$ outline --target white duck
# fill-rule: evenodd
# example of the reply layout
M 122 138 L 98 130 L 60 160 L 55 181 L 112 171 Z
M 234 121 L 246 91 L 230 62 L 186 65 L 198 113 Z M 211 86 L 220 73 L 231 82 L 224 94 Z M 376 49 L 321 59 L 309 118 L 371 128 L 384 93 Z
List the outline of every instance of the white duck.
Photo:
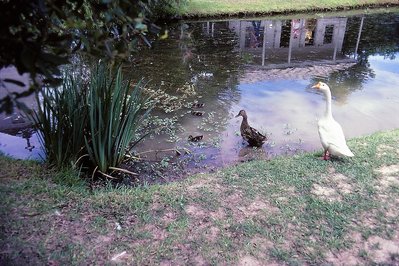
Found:
M 323 160 L 329 160 L 329 155 L 354 157 L 354 155 L 349 148 L 346 143 L 345 137 L 342 128 L 339 123 L 335 121 L 332 115 L 331 104 L 331 93 L 330 89 L 328 85 L 322 82 L 318 82 L 317 84 L 312 87 L 318 89 L 324 93 L 326 98 L 326 108 L 324 116 L 318 121 L 318 129 L 321 142 L 324 149 L 324 153 Z

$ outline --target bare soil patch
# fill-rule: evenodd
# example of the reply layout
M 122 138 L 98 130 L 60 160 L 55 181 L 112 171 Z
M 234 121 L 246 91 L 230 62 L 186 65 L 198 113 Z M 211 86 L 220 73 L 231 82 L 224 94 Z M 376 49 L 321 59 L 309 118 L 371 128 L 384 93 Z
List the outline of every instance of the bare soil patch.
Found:
M 399 175 L 399 164 L 397 165 L 383 166 L 377 169 L 376 172 L 384 176 L 392 175 L 394 174 Z
M 188 215 L 193 218 L 199 220 L 197 219 L 202 219 L 208 216 L 207 212 L 204 210 L 199 206 L 195 204 L 191 204 L 187 206 L 186 206 L 185 210 Z
M 237 264 L 237 265 L 248 266 L 259 266 L 264 265 L 264 262 L 260 261 L 254 257 L 249 255 L 245 255 L 247 256 L 242 257 Z
M 374 262 L 383 264 L 384 263 L 388 264 L 393 263 L 392 259 L 392 255 L 399 255 L 399 238 L 397 233 L 392 239 L 385 239 L 378 236 L 373 236 L 368 239 L 366 243 L 364 243 L 364 248 L 367 252 Z M 399 264 L 399 260 L 395 262 L 397 266 Z
M 329 183 L 329 186 L 315 183 L 312 188 L 311 193 L 323 200 L 330 201 L 330 202 L 337 201 L 342 201 L 342 195 L 348 194 L 353 191 L 353 186 L 351 185 L 348 177 L 340 173 L 337 173 L 333 166 L 328 169 L 329 174 L 322 177 L 322 178 Z
M 263 216 L 267 214 L 271 215 L 269 214 L 277 213 L 280 211 L 277 207 L 272 205 L 271 203 L 267 202 L 259 197 L 256 197 L 249 205 L 245 206 L 240 205 L 242 206 L 237 207 L 240 211 L 240 213 L 237 213 L 238 217 L 235 217 L 239 219 L 249 218 L 257 216 Z
M 330 201 L 340 201 L 342 200 L 340 195 L 337 193 L 336 189 L 334 189 L 330 187 L 322 186 L 318 184 L 314 184 L 312 188 L 311 193 L 315 195 L 319 198 L 323 200 Z
M 392 186 L 399 186 L 399 164 L 395 165 L 391 165 L 389 166 L 385 165 L 375 170 L 375 172 L 379 175 L 377 187 L 379 188 L 380 192 L 384 192 L 386 189 Z M 384 197 L 384 193 L 382 193 L 379 197 Z
M 370 264 L 395 265 L 399 265 L 399 261 L 397 257 L 394 257 L 399 255 L 399 238 L 397 233 L 392 239 L 386 239 L 376 235 L 369 237 L 366 241 L 359 232 L 353 232 L 350 239 L 354 242 L 351 248 L 337 253 L 329 252 L 326 257 L 326 261 L 334 265 L 359 265 Z
M 394 147 L 383 144 L 377 147 L 377 157 L 379 158 L 388 154 L 394 153 L 399 154 L 399 149 Z
M 330 251 L 326 256 L 326 260 L 327 262 L 332 264 L 333 265 L 361 265 L 362 263 L 362 259 L 358 257 L 361 246 L 363 241 L 361 234 L 357 232 L 353 232 L 355 233 L 352 233 L 350 238 L 354 243 L 351 249 L 342 251 L 340 252 L 332 252 Z
M 157 241 L 161 241 L 167 238 L 168 234 L 167 232 L 164 228 L 156 226 L 152 224 L 146 224 L 144 228 L 144 230 L 151 233 L 152 235 L 153 240 Z

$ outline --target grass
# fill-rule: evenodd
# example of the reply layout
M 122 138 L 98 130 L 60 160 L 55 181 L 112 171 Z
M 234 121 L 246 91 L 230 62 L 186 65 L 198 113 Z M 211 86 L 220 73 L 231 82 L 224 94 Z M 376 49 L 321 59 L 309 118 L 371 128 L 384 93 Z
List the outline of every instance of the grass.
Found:
M 260 0 L 241 1 L 233 0 L 220 0 L 216 1 L 208 0 L 189 0 L 181 5 L 179 13 L 187 17 L 196 17 L 217 16 L 226 15 L 230 16 L 239 15 L 264 14 L 277 13 L 300 12 L 336 10 L 375 6 L 398 5 L 398 0 L 325 0 L 321 1 L 315 0 L 296 1 Z
M 162 185 L 146 186 L 135 188 L 105 186 L 91 191 L 81 182 L 71 182 L 74 172 L 54 173 L 37 164 L 0 157 L 0 192 L 3 199 L 0 204 L 0 249 L 0 264 L 108 264 L 113 263 L 130 264 L 256 264 L 263 265 L 273 263 L 295 265 L 307 264 L 392 265 L 399 264 L 399 129 L 351 140 L 348 144 L 355 154 L 354 158 L 326 162 L 319 159 L 320 153 L 309 153 L 265 161 L 253 161 L 222 169 L 215 173 L 192 176 L 183 181 Z

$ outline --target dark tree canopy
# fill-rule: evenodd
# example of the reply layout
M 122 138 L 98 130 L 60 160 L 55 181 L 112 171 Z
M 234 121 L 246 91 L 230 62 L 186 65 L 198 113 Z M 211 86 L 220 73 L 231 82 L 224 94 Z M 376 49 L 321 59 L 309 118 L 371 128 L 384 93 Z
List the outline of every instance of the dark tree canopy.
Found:
M 155 10 L 161 1 L 146 0 L 142 1 L 116 0 L 78 0 L 74 1 L 66 0 L 3 0 L 0 4 L 1 13 L 0 20 L 0 69 L 11 65 L 15 66 L 20 74 L 29 73 L 33 79 L 39 74 L 48 82 L 57 82 L 56 77 L 60 74 L 59 66 L 67 63 L 71 54 L 79 50 L 96 56 L 113 60 L 120 58 L 125 58 L 138 48 L 139 43 L 149 46 L 148 34 L 160 32 L 160 28 L 151 23 L 148 18 L 151 10 Z M 37 84 L 33 84 L 29 90 L 21 94 L 14 93 L 0 100 L 0 112 L 10 111 L 18 98 L 28 95 L 37 88 Z M 0 84 L 2 88 L 7 81 L 23 86 L 20 81 L 3 79 L 0 76 Z

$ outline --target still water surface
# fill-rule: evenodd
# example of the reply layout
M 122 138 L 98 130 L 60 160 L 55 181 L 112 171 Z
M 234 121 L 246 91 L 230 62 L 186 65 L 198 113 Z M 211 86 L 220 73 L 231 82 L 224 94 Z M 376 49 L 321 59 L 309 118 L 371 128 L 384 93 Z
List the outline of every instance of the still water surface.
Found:
M 307 151 L 321 150 L 317 128 L 317 120 L 324 113 L 325 103 L 323 96 L 310 88 L 316 82 L 324 80 L 332 89 L 334 118 L 342 125 L 347 138 L 357 137 L 378 131 L 399 128 L 399 122 L 399 13 L 391 12 L 382 14 L 345 16 L 326 16 L 321 17 L 302 15 L 284 19 L 267 18 L 248 20 L 182 22 L 172 28 L 168 39 L 154 44 L 152 49 L 145 51 L 130 64 L 125 65 L 124 70 L 135 79 L 145 77 L 149 82 L 149 89 L 164 91 L 158 97 L 160 102 L 149 127 L 164 126 L 162 130 L 140 144 L 137 149 L 145 159 L 161 162 L 166 166 L 175 161 L 184 161 L 189 169 L 200 169 L 230 164 L 239 161 Z M 266 134 L 270 140 L 258 150 L 247 147 L 239 134 L 241 119 L 234 116 L 242 109 L 246 109 L 251 126 Z M 191 136 L 204 136 L 200 142 L 191 142 L 187 139 Z M 203 108 L 193 107 L 193 103 L 204 103 Z M 172 148 L 180 150 L 183 154 L 177 157 Z M 192 115 L 193 111 L 201 112 L 202 116 Z M 184 155 L 184 149 L 192 153 Z
M 322 96 L 309 87 L 321 80 L 331 85 L 333 99 L 333 115 L 341 124 L 348 139 L 378 131 L 399 128 L 399 94 L 399 13 L 375 15 L 361 15 L 346 17 L 298 17 L 291 19 L 270 19 L 192 22 L 180 24 L 171 34 L 170 38 L 150 51 L 143 60 L 136 63 L 140 71 L 136 77 L 145 73 L 151 82 L 172 95 L 178 95 L 180 104 L 165 103 L 168 113 L 159 111 L 158 116 L 176 120 L 180 126 L 171 135 L 155 136 L 153 140 L 141 143 L 140 149 L 145 151 L 185 147 L 193 152 L 191 165 L 202 166 L 223 165 L 254 158 L 269 158 L 273 156 L 321 149 L 317 128 L 317 120 L 324 113 L 325 102 Z M 241 119 L 234 116 L 243 108 L 247 111 L 250 125 L 268 135 L 269 141 L 258 151 L 246 146 L 239 134 Z M 204 135 L 201 143 L 191 143 L 186 139 L 190 136 Z M 204 108 L 189 108 L 192 102 L 204 103 Z M 203 116 L 193 116 L 191 110 L 204 112 Z M 157 152 L 154 157 L 160 159 L 168 153 Z

